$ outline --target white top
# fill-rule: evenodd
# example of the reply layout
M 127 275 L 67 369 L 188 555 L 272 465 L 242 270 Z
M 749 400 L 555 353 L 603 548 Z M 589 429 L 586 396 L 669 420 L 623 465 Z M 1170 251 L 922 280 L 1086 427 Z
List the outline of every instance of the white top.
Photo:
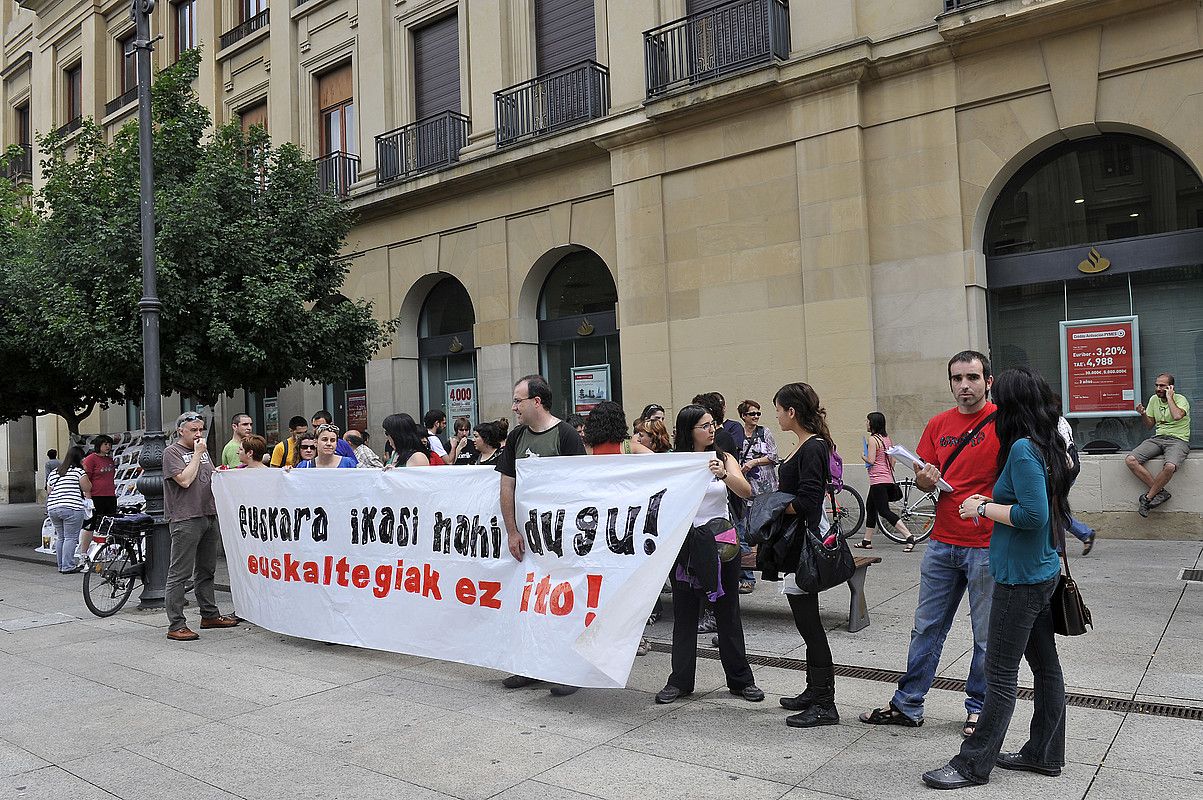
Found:
M 441 438 L 435 433 L 428 431 L 428 443 L 430 448 L 433 452 L 438 454 L 445 459 L 447 452 Z
M 1062 437 L 1068 447 L 1074 444 L 1072 432 L 1070 425 L 1066 418 L 1063 416 L 1059 416 L 1057 427 L 1058 432 Z
M 727 518 L 729 514 L 727 499 L 727 488 L 724 482 L 716 478 L 708 484 L 702 501 L 695 516 L 693 524 L 698 527 L 717 517 Z

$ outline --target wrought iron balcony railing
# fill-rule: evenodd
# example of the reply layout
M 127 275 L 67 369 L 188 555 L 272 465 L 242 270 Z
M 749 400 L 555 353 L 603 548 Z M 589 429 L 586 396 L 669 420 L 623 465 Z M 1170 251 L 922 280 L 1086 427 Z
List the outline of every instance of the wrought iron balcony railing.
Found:
M 221 35 L 219 42 L 219 48 L 224 49 L 243 39 L 252 33 L 266 27 L 269 21 L 269 10 L 266 9 Z
M 788 58 L 790 49 L 789 13 L 787 0 L 734 0 L 727 3 L 654 28 L 644 32 L 646 79 L 646 94 L 649 99 L 677 89 L 709 82 L 750 67 Z
M 110 115 L 136 100 L 138 95 L 138 88 L 135 84 L 135 86 L 105 104 L 105 116 Z
M 6 174 L 9 180 L 15 181 L 25 178 L 30 178 L 32 174 L 32 166 L 33 160 L 32 145 L 28 143 L 20 143 L 16 146 L 21 149 L 20 154 L 14 154 L 7 163 Z
M 989 2 L 993 2 L 993 0 L 944 0 L 944 10 L 946 13 L 956 11 L 973 6 L 982 5 Z
M 314 159 L 316 165 L 318 182 L 322 189 L 340 197 L 346 197 L 352 185 L 357 182 L 360 162 L 360 156 L 340 151 L 335 151 Z
M 65 136 L 79 129 L 82 125 L 82 115 L 73 118 L 57 129 L 56 129 L 55 133 L 60 136 Z
M 471 120 L 467 116 L 451 111 L 445 111 L 375 137 L 377 162 L 377 184 L 409 179 L 421 174 L 446 168 L 458 162 L 459 152 L 466 144 Z
M 607 115 L 610 104 L 609 74 L 606 67 L 591 60 L 587 60 L 538 77 L 495 93 L 496 139 L 498 148 L 557 132 Z

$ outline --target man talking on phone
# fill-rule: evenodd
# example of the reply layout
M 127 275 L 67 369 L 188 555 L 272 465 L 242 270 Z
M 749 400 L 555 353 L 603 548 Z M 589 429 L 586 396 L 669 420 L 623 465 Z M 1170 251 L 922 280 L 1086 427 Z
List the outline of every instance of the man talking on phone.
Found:
M 1138 497 L 1138 514 L 1147 518 L 1149 510 L 1162 504 L 1172 497 L 1165 488 L 1182 462 L 1189 455 L 1190 423 L 1188 399 L 1175 391 L 1175 377 L 1168 373 L 1161 373 L 1156 378 L 1155 391 L 1147 406 L 1137 403 L 1134 409 L 1141 414 L 1146 428 L 1155 428 L 1155 435 L 1147 439 L 1131 451 L 1124 461 L 1130 471 L 1149 488 Z M 1164 457 L 1163 467 L 1155 477 L 1145 466 L 1148 460 L 1160 456 Z

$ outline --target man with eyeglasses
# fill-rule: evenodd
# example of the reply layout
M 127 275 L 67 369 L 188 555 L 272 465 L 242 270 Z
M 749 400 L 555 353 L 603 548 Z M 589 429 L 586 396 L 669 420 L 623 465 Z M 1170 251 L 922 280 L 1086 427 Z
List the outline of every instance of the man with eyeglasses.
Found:
M 1175 377 L 1168 373 L 1161 373 L 1156 378 L 1155 391 L 1147 406 L 1137 403 L 1134 409 L 1139 413 L 1146 428 L 1155 428 L 1155 435 L 1147 439 L 1131 451 L 1125 460 L 1127 467 L 1149 489 L 1138 497 L 1138 513 L 1146 518 L 1150 509 L 1158 506 L 1170 499 L 1172 495 L 1164 489 L 1190 452 L 1190 404 L 1186 397 L 1175 391 Z M 1163 467 L 1156 476 L 1152 475 L 1145 465 L 1151 458 L 1164 456 Z
M 535 374 L 523 377 L 514 386 L 512 407 L 519 424 L 508 436 L 495 469 L 501 473 L 500 486 L 500 504 L 507 533 L 509 550 L 516 560 L 522 561 L 525 554 L 525 540 L 517 524 L 515 506 L 516 474 L 516 460 L 520 458 L 584 455 L 585 449 L 581 438 L 572 427 L 551 413 L 552 391 L 544 376 Z M 513 674 L 502 682 L 506 688 L 519 688 L 538 682 L 533 678 Z M 550 687 L 551 695 L 566 696 L 575 693 L 578 687 L 556 684 Z
M 196 640 L 200 636 L 187 627 L 184 611 L 184 596 L 187 582 L 192 579 L 201 616 L 201 629 L 229 628 L 240 624 L 237 618 L 221 615 L 216 603 L 213 583 L 220 535 L 211 484 L 214 468 L 204 436 L 204 421 L 199 414 L 189 412 L 181 415 L 176 422 L 178 440 L 164 449 L 163 464 L 165 510 L 171 539 L 170 562 L 166 586 L 166 609 L 169 625 L 167 638 L 174 641 Z

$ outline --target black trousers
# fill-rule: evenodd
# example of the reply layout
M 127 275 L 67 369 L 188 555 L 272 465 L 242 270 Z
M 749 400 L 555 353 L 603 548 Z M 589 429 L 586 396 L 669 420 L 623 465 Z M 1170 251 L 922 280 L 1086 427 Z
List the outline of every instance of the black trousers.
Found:
M 739 605 L 738 583 L 740 574 L 740 564 L 737 558 L 721 565 L 720 578 L 725 594 L 713 604 L 718 636 L 720 657 L 726 676 L 726 682 L 729 689 L 740 690 L 755 683 L 747 657 Z M 698 639 L 697 628 L 700 609 L 705 598 L 705 592 L 675 578 L 675 566 L 672 580 L 673 618 L 672 672 L 667 682 L 684 692 L 693 692 L 695 683 Z
M 896 526 L 900 517 L 889 508 L 888 491 L 891 484 L 887 483 L 870 484 L 866 505 L 866 528 L 875 529 L 878 525 L 878 517 L 882 518 L 892 526 Z

